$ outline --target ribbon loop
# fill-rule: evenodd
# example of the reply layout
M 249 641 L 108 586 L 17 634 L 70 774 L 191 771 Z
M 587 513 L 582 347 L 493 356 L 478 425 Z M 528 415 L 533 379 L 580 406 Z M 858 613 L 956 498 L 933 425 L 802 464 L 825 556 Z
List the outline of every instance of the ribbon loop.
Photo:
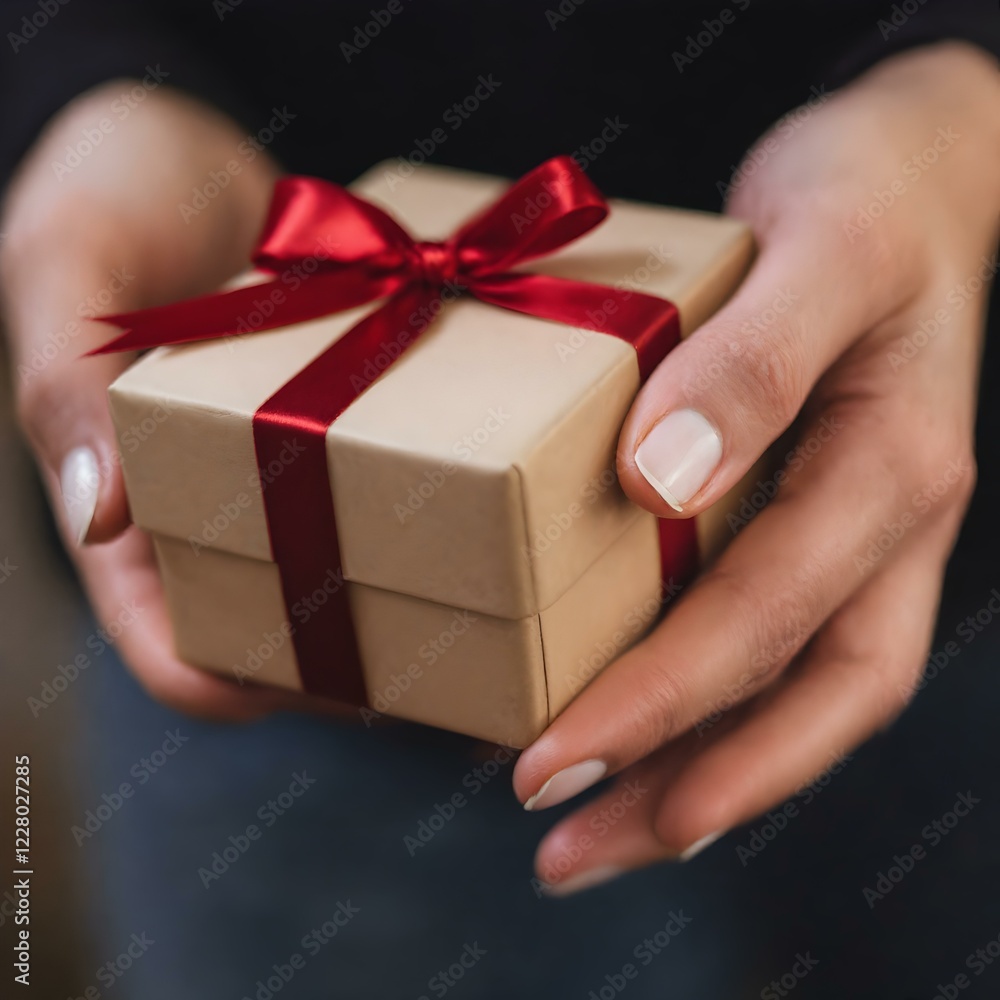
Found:
M 331 182 L 316 178 L 294 176 L 281 179 L 276 184 L 266 221 L 252 256 L 253 263 L 260 269 L 275 272 L 312 260 L 324 270 L 363 265 L 383 272 L 399 268 L 413 242 L 408 233 L 385 211 Z
M 541 164 L 513 185 L 495 202 L 461 228 L 455 238 L 469 270 L 476 274 L 496 274 L 535 258 L 546 255 L 577 239 L 601 223 L 608 215 L 608 206 L 603 196 L 571 157 L 561 155 Z

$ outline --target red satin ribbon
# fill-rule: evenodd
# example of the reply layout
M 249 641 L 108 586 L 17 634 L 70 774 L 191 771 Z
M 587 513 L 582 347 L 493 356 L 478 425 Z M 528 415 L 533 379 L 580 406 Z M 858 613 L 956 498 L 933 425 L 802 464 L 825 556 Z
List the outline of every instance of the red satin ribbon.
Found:
M 644 293 L 544 275 L 511 271 L 517 265 L 552 252 L 584 235 L 609 215 L 605 199 L 569 156 L 548 160 L 511 186 L 499 199 L 442 243 L 417 242 L 382 209 L 327 181 L 291 176 L 277 183 L 265 227 L 251 259 L 256 267 L 273 276 L 262 283 L 137 312 L 101 317 L 125 331 L 93 354 L 192 342 L 281 327 L 352 308 L 381 298 L 386 300 L 271 396 L 253 416 L 256 459 L 262 473 L 294 437 L 306 449 L 263 489 L 273 557 L 277 562 L 304 689 L 357 704 L 366 704 L 365 685 L 342 572 L 326 452 L 326 429 L 372 382 L 373 360 L 395 344 L 394 361 L 418 340 L 445 297 L 464 292 L 492 305 L 621 338 L 635 347 L 642 381 L 680 340 L 679 317 L 673 303 Z M 696 561 L 696 542 L 692 520 L 659 520 L 663 581 L 687 579 Z

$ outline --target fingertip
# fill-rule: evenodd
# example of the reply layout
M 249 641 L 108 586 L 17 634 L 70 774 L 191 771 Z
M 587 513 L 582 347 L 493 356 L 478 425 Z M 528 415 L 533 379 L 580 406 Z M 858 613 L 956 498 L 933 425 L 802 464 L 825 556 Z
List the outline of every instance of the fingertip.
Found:
M 527 808 L 528 801 L 537 794 L 554 772 L 554 759 L 556 755 L 556 749 L 552 742 L 544 734 L 521 753 L 514 765 L 512 783 L 515 795 L 520 803 Z
M 224 678 L 213 676 L 191 665 L 176 661 L 170 669 L 149 673 L 137 673 L 137 677 L 149 697 L 175 711 L 206 722 L 225 723 L 251 723 L 267 717 L 277 711 L 278 703 L 270 691 L 264 688 L 244 689 Z

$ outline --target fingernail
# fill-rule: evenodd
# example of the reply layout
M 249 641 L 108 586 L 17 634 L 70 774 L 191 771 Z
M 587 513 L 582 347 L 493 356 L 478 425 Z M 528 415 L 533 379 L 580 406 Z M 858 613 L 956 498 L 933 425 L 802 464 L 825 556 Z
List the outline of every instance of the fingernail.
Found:
M 73 449 L 66 456 L 63 462 L 60 475 L 60 488 L 70 530 L 77 543 L 82 544 L 86 538 L 96 509 L 99 489 L 99 471 L 96 455 L 90 448 L 82 446 Z
M 681 511 L 683 505 L 703 487 L 718 465 L 722 455 L 722 443 L 719 433 L 703 415 L 692 409 L 682 409 L 670 413 L 650 430 L 635 452 L 635 462 L 641 473 L 662 498 L 676 510 Z
M 607 882 L 623 874 L 624 869 L 613 866 L 599 866 L 557 883 L 548 884 L 545 889 L 546 895 L 557 897 L 564 897 Z
M 693 843 L 678 856 L 679 862 L 685 862 L 689 861 L 723 836 L 726 831 L 716 831 L 705 836 Z
M 564 802 L 590 787 L 602 778 L 607 773 L 607 766 L 603 761 L 594 759 L 572 765 L 558 772 L 547 780 L 538 791 L 524 803 L 524 809 L 530 811 L 547 808 Z

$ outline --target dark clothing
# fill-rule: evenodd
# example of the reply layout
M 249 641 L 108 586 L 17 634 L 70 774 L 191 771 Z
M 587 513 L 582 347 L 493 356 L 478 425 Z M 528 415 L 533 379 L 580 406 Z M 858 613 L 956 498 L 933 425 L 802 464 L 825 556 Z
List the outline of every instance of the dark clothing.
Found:
M 32 140 L 42 123 L 78 92 L 117 76 L 140 78 L 166 73 L 166 82 L 201 96 L 238 118 L 251 137 L 279 125 L 267 147 L 289 170 L 349 181 L 379 160 L 430 149 L 430 160 L 515 177 L 554 154 L 581 150 L 596 183 L 611 195 L 717 210 L 724 186 L 747 146 L 778 117 L 823 89 L 828 91 L 895 50 L 951 37 L 967 39 L 1000 53 L 1000 15 L 988 0 L 901 0 L 900 4 L 862 0 L 728 0 L 661 2 L 626 0 L 546 0 L 542 2 L 371 0 L 333 3 L 247 0 L 5 0 L 0 3 L 0 29 L 6 33 L 7 56 L 0 61 L 1 177 Z M 475 91 L 481 76 L 500 83 L 472 114 L 453 110 Z M 429 139 L 440 128 L 445 142 Z M 277 112 L 292 120 L 272 122 Z

